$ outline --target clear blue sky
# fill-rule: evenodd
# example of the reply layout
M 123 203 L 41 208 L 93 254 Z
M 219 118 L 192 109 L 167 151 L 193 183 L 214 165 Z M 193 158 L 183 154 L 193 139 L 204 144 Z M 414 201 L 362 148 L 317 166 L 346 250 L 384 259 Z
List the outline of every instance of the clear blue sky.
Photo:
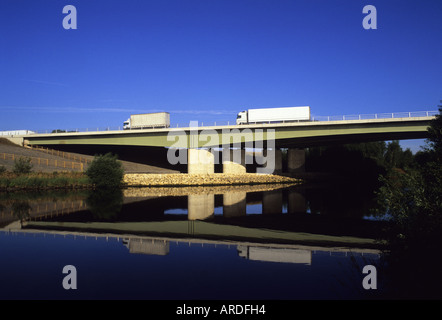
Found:
M 436 110 L 442 95 L 442 0 L 199 0 L 0 0 L 0 130 L 113 127 L 119 126 L 132 113 L 170 111 L 172 123 L 187 123 L 192 120 L 207 122 L 235 120 L 237 112 L 248 108 L 310 105 L 313 115 L 333 115 L 428 110 Z M 366 30 L 362 27 L 363 7 L 370 4 L 377 8 L 377 30 Z M 74 5 L 77 10 L 77 30 L 64 30 L 62 23 L 64 16 L 62 10 L 65 5 Z

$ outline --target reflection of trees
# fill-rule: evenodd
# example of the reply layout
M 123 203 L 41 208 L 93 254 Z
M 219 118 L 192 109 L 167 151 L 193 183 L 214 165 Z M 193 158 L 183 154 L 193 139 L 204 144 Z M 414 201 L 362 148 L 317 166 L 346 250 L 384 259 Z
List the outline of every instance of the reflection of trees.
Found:
M 389 250 L 386 256 L 388 263 L 387 273 L 389 281 L 389 294 L 394 298 L 410 298 L 427 299 L 441 298 L 442 277 L 440 273 L 441 264 L 439 254 L 442 241 L 442 169 L 439 163 L 426 162 L 424 169 L 401 171 L 391 171 L 385 180 L 385 185 L 381 188 L 379 196 L 392 218 L 389 227 L 386 231 L 385 237 L 389 245 Z
M 348 252 L 347 263 L 340 263 L 341 271 L 347 276 L 343 277 L 337 277 L 336 279 L 340 286 L 344 289 L 343 292 L 348 292 L 354 299 L 378 299 L 382 297 L 384 286 L 384 279 L 382 275 L 384 266 L 384 262 L 381 255 L 371 254 L 366 255 L 350 252 Z M 377 290 L 367 290 L 363 288 L 362 281 L 366 274 L 363 273 L 363 268 L 368 265 L 373 265 L 376 269 L 376 278 Z M 341 291 L 337 289 L 336 296 L 337 299 L 342 298 L 339 296 Z M 344 296 L 343 299 L 348 298 Z
M 24 220 L 30 217 L 30 213 L 31 207 L 27 201 L 17 201 L 12 204 L 12 210 L 14 215 L 20 220 Z
M 370 188 L 368 189 L 360 186 L 360 185 L 349 183 L 336 183 L 321 187 L 315 187 L 311 189 L 307 189 L 307 193 L 306 195 L 310 209 L 313 214 L 319 213 L 323 215 L 347 217 L 359 218 L 365 215 L 371 214 L 376 205 L 374 190 Z
M 115 217 L 121 210 L 123 203 L 123 193 L 121 189 L 117 188 L 105 188 L 101 189 L 97 189 L 91 192 L 86 201 L 87 204 L 94 217 L 101 220 L 109 220 Z

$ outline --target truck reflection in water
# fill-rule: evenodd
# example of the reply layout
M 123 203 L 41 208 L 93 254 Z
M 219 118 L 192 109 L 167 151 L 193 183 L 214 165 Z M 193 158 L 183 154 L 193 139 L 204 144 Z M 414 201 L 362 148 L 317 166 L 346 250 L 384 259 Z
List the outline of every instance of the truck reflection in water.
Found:
M 269 262 L 292 263 L 298 263 L 307 265 L 311 265 L 312 257 L 312 252 L 308 250 L 297 249 L 277 248 L 265 248 L 261 247 L 241 246 L 237 247 L 239 256 L 250 260 L 265 261 Z
M 159 240 L 151 239 L 153 240 L 133 239 L 127 238 L 129 239 L 123 239 L 122 242 L 128 249 L 130 253 L 139 254 L 159 255 L 161 256 L 169 254 L 170 246 L 169 241 Z

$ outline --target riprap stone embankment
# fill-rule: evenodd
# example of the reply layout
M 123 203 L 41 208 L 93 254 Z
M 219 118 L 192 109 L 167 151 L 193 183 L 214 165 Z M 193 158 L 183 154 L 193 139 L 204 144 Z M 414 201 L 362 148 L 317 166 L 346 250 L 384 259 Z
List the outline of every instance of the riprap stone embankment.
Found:
M 161 186 L 199 186 L 222 185 L 236 185 L 259 184 L 299 184 L 301 180 L 289 177 L 274 175 L 249 173 L 251 174 L 233 174 L 216 173 L 212 174 L 124 174 L 124 182 L 127 186 L 132 187 Z

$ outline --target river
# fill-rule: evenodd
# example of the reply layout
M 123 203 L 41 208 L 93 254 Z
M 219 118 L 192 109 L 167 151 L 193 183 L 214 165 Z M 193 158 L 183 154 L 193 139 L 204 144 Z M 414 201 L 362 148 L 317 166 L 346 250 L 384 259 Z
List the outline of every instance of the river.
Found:
M 380 240 L 386 220 L 375 214 L 375 201 L 362 190 L 325 186 L 254 185 L 256 186 L 173 188 L 138 188 L 104 192 L 79 191 L 35 193 L 12 193 L 0 195 L 0 267 L 1 299 L 142 299 L 157 300 L 231 299 L 250 300 L 382 299 L 390 294 L 385 268 L 384 245 Z M 371 267 L 371 272 L 364 270 L 365 265 Z

